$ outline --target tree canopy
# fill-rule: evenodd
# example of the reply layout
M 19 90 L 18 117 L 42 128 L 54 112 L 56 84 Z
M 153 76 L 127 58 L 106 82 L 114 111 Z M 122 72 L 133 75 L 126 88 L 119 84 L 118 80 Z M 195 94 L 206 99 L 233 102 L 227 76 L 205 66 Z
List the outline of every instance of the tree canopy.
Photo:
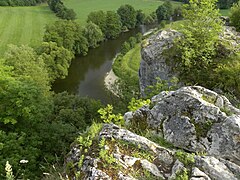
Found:
M 122 26 L 126 26 L 129 29 L 131 29 L 135 27 L 137 21 L 136 17 L 137 13 L 133 7 L 131 5 L 127 4 L 125 5 L 123 5 L 118 8 L 117 12 L 121 19 Z
M 173 9 L 172 5 L 170 1 L 165 1 L 164 3 L 157 8 L 156 12 L 157 18 L 159 22 L 163 20 L 170 20 L 170 16 L 171 17 L 173 13 Z
M 239 3 L 235 3 L 232 7 L 230 13 L 230 21 L 233 26 L 235 26 L 237 31 L 240 31 L 240 1 L 237 2 Z
M 122 25 L 121 20 L 119 15 L 113 11 L 107 11 L 106 16 L 106 30 L 105 34 L 107 38 L 112 39 L 117 38 L 121 32 Z
M 222 32 L 222 22 L 219 17 L 219 10 L 216 9 L 216 0 L 205 0 L 201 1 L 195 0 L 190 0 L 190 4 L 186 5 L 183 11 L 183 16 L 185 20 L 181 29 L 179 29 L 183 34 L 182 38 L 178 42 L 178 48 L 181 55 L 181 65 L 185 70 L 193 68 L 200 69 L 205 67 L 212 61 L 212 57 L 216 54 L 216 45 L 218 42 L 220 32 Z
M 90 21 L 91 22 L 88 22 L 84 28 L 83 33 L 84 37 L 88 40 L 89 46 L 89 47 L 93 47 L 93 48 L 97 47 L 99 42 L 103 41 L 104 37 L 104 35 L 101 30 L 100 27 Z

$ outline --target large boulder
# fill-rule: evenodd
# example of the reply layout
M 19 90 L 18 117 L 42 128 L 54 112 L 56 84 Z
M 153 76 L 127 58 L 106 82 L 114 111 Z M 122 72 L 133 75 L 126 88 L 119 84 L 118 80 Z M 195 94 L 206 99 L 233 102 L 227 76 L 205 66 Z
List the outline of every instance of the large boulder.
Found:
M 230 160 L 240 165 L 240 110 L 232 106 L 227 98 L 205 88 L 198 86 L 194 86 L 190 87 L 183 87 L 175 91 L 167 92 L 162 92 L 158 95 L 152 98 L 152 102 L 155 104 L 152 108 L 147 110 L 148 117 L 144 120 L 148 123 L 149 128 L 154 129 L 161 132 L 165 140 L 171 143 L 175 146 L 192 152 L 203 152 L 213 156 Z

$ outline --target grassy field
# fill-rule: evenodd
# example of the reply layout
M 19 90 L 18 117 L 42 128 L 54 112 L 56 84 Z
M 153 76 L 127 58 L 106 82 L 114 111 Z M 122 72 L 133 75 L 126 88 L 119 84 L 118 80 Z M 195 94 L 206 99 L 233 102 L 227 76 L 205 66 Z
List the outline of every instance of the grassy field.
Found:
M 45 5 L 29 7 L 0 7 L 0 56 L 3 56 L 3 53 L 6 51 L 8 44 L 16 44 L 18 45 L 23 44 L 27 44 L 33 46 L 38 45 L 42 40 L 45 25 L 52 22 L 56 20 L 57 18 L 50 10 L 46 4 Z
M 101 10 L 105 11 L 110 10 L 117 10 L 121 5 L 128 4 L 132 5 L 135 9 L 141 9 L 147 14 L 149 14 L 157 9 L 157 7 L 163 3 L 163 1 L 155 0 L 63 0 L 64 3 L 68 8 L 72 8 L 77 14 L 78 21 L 82 24 L 85 24 L 85 22 L 89 13 L 93 11 Z M 176 2 L 172 2 L 175 7 L 181 3 Z
M 126 74 L 130 74 L 134 77 L 130 77 L 134 79 L 138 79 L 138 71 L 140 64 L 141 57 L 140 52 L 141 47 L 140 43 L 139 43 L 125 55 L 122 57 L 120 61 L 116 61 L 113 66 L 113 70 L 116 75 L 121 78 L 125 78 L 126 76 Z
M 225 9 L 223 10 L 224 9 L 220 10 L 220 14 L 224 16 L 229 16 L 230 12 L 230 9 Z

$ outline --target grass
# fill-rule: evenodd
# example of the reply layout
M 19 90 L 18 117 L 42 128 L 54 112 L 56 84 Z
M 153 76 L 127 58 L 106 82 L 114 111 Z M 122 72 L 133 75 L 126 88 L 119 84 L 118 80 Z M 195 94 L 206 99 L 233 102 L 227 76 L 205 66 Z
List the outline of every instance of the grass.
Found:
M 140 43 L 139 43 L 125 55 L 123 56 L 119 62 L 115 62 L 114 65 L 118 70 L 114 71 L 115 72 L 118 77 L 123 78 L 125 77 L 125 74 L 130 74 L 137 79 L 138 79 L 138 71 L 140 64 L 141 57 L 140 52 L 141 47 Z M 114 66 L 113 69 L 114 70 Z
M 42 41 L 44 30 L 45 25 L 57 20 L 57 18 L 50 10 L 47 5 L 48 4 L 44 4 L 40 6 L 26 7 L 0 7 L 0 57 L 2 57 L 8 46 L 8 44 L 17 44 L 15 45 L 26 44 L 32 46 L 39 45 Z
M 117 10 L 121 5 L 128 4 L 132 5 L 136 10 L 139 9 L 143 10 L 146 14 L 149 14 L 157 9 L 157 7 L 163 3 L 165 1 L 153 0 L 63 0 L 64 3 L 66 7 L 74 9 L 74 10 L 77 14 L 78 22 L 82 23 L 80 24 L 85 24 L 85 22 L 89 13 L 93 11 L 103 10 L 104 11 L 113 10 Z M 180 5 L 180 3 L 176 2 L 172 2 L 174 7 L 178 5 Z
M 230 9 L 221 9 L 220 12 L 221 15 L 225 16 L 229 16 L 230 14 Z

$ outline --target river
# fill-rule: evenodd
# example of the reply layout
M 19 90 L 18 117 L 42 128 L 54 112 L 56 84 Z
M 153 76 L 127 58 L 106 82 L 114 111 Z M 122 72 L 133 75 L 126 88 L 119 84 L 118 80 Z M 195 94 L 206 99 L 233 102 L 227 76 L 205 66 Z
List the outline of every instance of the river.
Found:
M 124 41 L 128 40 L 128 38 L 135 35 L 139 32 L 144 33 L 155 26 L 141 26 L 137 28 L 127 32 L 121 34 L 117 39 L 111 40 L 106 41 L 101 43 L 100 46 L 94 49 L 90 49 L 87 56 L 81 56 L 77 57 L 73 60 L 69 69 L 68 75 L 65 79 L 61 79 L 54 81 L 53 88 L 54 92 L 61 92 L 66 91 L 72 94 L 77 94 L 81 96 L 87 96 L 94 99 L 99 100 L 105 103 L 109 102 L 109 94 L 104 85 L 104 80 L 106 73 L 110 71 L 112 66 L 112 62 L 117 53 L 119 53 L 121 46 Z

